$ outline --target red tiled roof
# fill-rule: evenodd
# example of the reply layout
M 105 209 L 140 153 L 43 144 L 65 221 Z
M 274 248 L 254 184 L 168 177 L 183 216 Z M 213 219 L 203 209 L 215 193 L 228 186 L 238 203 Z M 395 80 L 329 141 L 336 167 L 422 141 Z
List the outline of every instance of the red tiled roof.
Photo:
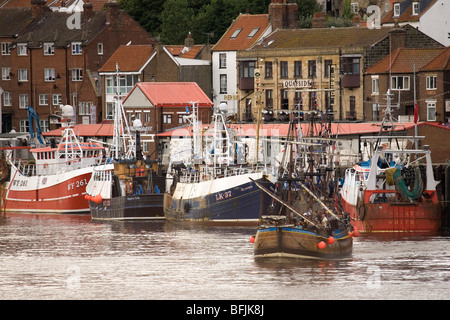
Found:
M 213 48 L 212 50 L 217 51 L 231 51 L 244 50 L 248 48 L 257 41 L 269 26 L 268 15 L 266 14 L 253 15 L 247 14 L 240 14 L 236 20 L 232 24 Z M 237 29 L 241 29 L 240 33 L 234 38 L 230 38 Z M 260 28 L 253 36 L 249 38 L 250 33 L 256 28 Z
M 363 123 L 331 123 L 331 132 L 340 136 L 360 134 L 377 134 L 380 129 L 380 123 L 372 123 L 367 122 Z M 279 136 L 280 137 L 286 137 L 288 133 L 289 125 L 290 124 L 282 123 L 273 124 L 260 124 L 260 136 L 273 137 Z M 233 124 L 228 126 L 230 128 L 236 131 L 240 136 L 255 136 L 256 133 L 255 124 Z M 192 131 L 187 126 L 182 128 L 178 128 L 157 134 L 157 136 L 166 137 L 191 135 Z M 310 128 L 308 123 L 303 123 L 301 126 L 303 135 L 308 136 Z M 414 123 L 403 123 L 404 127 L 399 126 L 398 131 L 408 130 L 414 127 Z M 320 129 L 321 124 L 317 124 L 315 129 Z M 203 125 L 203 128 L 207 128 L 210 125 Z
M 193 45 L 188 51 L 182 52 L 185 48 L 185 46 L 181 45 L 166 45 L 167 50 L 174 56 L 176 56 L 184 58 L 195 59 L 197 55 L 201 50 L 204 46 L 205 45 Z
M 419 70 L 421 71 L 431 71 L 446 70 L 450 70 L 450 47 L 447 47 L 434 59 L 426 65 Z
M 412 73 L 414 70 L 414 65 L 416 71 L 417 71 L 441 54 L 444 49 L 440 48 L 417 49 L 411 48 L 398 48 L 389 55 L 385 57 L 377 63 L 366 70 L 366 74 L 378 74 L 391 72 L 394 73 Z
M 118 64 L 120 71 L 125 72 L 135 72 L 140 70 L 150 58 L 154 51 L 153 47 L 150 45 L 122 45 L 112 55 L 99 70 L 99 72 L 114 72 L 116 69 L 116 63 Z
M 184 107 L 192 102 L 197 102 L 199 107 L 213 106 L 213 103 L 198 85 L 197 83 L 193 82 L 138 82 L 124 100 L 124 103 L 129 96 L 138 88 L 149 100 L 154 106 L 159 106 Z

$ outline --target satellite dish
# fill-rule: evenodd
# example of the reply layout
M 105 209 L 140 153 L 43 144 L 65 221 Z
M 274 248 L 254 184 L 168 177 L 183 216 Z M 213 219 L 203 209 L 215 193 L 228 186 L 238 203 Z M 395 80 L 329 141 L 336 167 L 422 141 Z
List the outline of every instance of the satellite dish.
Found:
M 220 111 L 224 113 L 227 113 L 228 109 L 228 107 L 227 103 L 223 102 L 221 104 L 220 102 L 219 109 Z
M 72 106 L 68 105 L 60 105 L 61 113 L 62 117 L 65 118 L 70 118 L 74 116 L 74 110 Z
M 133 122 L 133 126 L 134 128 L 138 128 L 142 127 L 142 123 L 139 119 L 135 119 Z

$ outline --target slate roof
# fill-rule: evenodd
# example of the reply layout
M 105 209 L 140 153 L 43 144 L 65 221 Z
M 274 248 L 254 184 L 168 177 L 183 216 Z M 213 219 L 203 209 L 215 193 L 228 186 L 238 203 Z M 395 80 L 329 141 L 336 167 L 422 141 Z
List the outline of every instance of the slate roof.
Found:
M 141 70 L 146 64 L 149 60 L 155 51 L 151 45 L 123 45 L 118 48 L 102 67 L 99 70 L 100 73 L 105 72 L 115 72 L 116 68 L 116 63 L 118 64 L 120 71 L 127 72 L 137 72 Z
M 374 29 L 355 27 L 347 27 L 343 28 L 322 28 L 300 29 L 278 29 L 250 48 L 253 49 L 282 49 L 305 48 L 316 48 L 331 47 L 335 48 L 356 47 L 365 47 L 373 45 L 388 36 L 388 32 L 393 29 L 389 27 L 382 27 L 378 29 Z
M 375 64 L 366 70 L 366 74 L 379 74 L 391 72 L 394 73 L 413 73 L 415 64 L 415 70 L 417 71 L 430 62 L 443 52 L 444 48 L 430 48 L 426 49 L 420 48 L 421 49 L 411 48 L 398 48 Z
M 91 18 L 81 22 L 81 29 L 74 28 L 70 30 L 67 26 L 67 20 L 71 14 L 60 12 L 46 12 L 38 22 L 34 24 L 22 35 L 15 40 L 16 43 L 27 42 L 29 47 L 40 47 L 42 42 L 54 42 L 55 47 L 65 47 L 68 43 L 77 41 L 86 42 L 90 41 L 106 27 L 106 14 L 102 11 L 92 12 Z
M 394 23 L 395 21 L 402 22 L 410 22 L 419 21 L 420 17 L 433 5 L 434 5 L 437 0 L 421 0 L 419 6 L 419 14 L 415 15 L 412 14 L 412 2 L 418 0 L 406 0 L 400 3 L 400 15 L 395 17 L 393 16 L 394 12 L 394 8 L 392 5 L 392 8 L 384 18 L 381 23 Z
M 193 82 L 138 82 L 133 88 L 124 100 L 124 103 L 129 96 L 137 89 L 141 90 L 144 94 L 154 106 L 167 107 L 184 107 L 188 104 L 193 101 L 197 102 L 199 107 L 213 106 L 213 103 L 198 85 L 197 83 Z
M 264 14 L 251 15 L 249 14 L 240 14 L 223 35 L 212 49 L 214 51 L 231 51 L 244 50 L 248 48 L 257 41 L 262 34 L 266 31 L 269 26 L 268 15 Z M 236 37 L 231 37 L 238 29 L 242 29 Z M 255 28 L 259 28 L 257 32 L 252 36 L 250 38 L 250 35 Z
M 33 21 L 32 17 L 31 8 L 0 8 L 0 37 L 13 37 L 21 32 Z

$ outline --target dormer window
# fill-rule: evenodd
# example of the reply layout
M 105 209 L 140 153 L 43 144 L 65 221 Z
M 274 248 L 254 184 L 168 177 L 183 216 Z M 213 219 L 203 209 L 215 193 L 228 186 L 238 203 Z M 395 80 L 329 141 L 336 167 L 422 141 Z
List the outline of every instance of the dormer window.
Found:
M 233 39 L 237 37 L 242 30 L 242 28 L 237 28 L 239 29 L 236 29 L 230 38 Z
M 258 32 L 260 28 L 259 27 L 255 27 L 257 28 L 254 28 L 248 36 L 247 38 L 249 38 L 249 39 L 254 37 L 254 35 Z
M 420 6 L 419 8 L 420 4 L 418 1 L 416 1 L 412 3 L 412 15 L 417 15 L 419 14 Z
M 399 3 L 395 3 L 394 5 L 394 9 L 393 16 L 396 17 L 400 16 L 400 5 Z

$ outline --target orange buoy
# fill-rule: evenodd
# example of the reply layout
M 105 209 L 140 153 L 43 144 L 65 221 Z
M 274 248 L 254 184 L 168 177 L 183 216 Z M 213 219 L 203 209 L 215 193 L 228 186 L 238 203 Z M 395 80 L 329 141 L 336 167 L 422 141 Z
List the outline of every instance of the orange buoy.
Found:
M 87 200 L 89 200 L 89 195 L 87 194 L 83 197 Z
M 327 241 L 328 244 L 332 245 L 335 241 L 335 239 L 331 236 L 330 236 Z
M 98 204 L 102 201 L 102 196 L 99 194 L 93 198 L 93 201 Z
M 250 238 L 250 242 L 253 243 L 255 242 L 255 236 L 251 236 Z
M 350 231 L 349 230 L 348 235 L 351 239 L 352 235 L 352 232 Z
M 354 229 L 352 233 L 353 236 L 355 237 L 359 237 L 359 231 L 355 226 Z
M 320 249 L 324 249 L 326 246 L 325 242 L 321 241 L 318 243 L 318 248 Z

